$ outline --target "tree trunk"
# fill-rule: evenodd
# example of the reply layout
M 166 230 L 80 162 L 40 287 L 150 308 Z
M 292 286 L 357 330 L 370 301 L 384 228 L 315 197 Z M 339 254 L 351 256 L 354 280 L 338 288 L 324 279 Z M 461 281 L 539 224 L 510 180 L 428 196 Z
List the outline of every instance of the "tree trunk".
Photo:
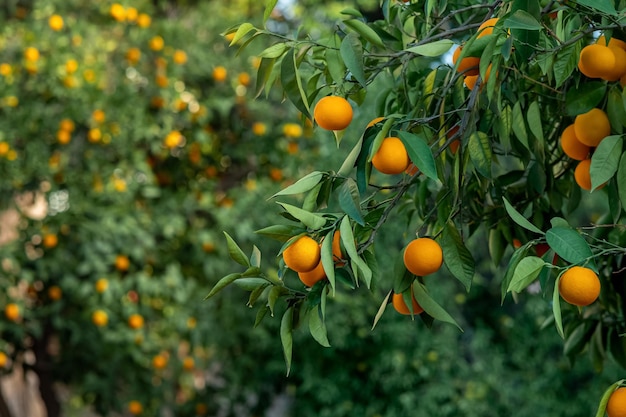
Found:
M 36 339 L 33 345 L 33 349 L 36 359 L 33 369 L 37 375 L 39 380 L 39 391 L 47 412 L 47 417 L 59 417 L 61 412 L 61 407 L 54 388 L 54 377 L 52 372 L 52 368 L 50 364 L 50 357 L 47 348 L 51 333 L 50 325 L 46 325 L 41 339 Z
M 0 386 L 0 417 L 12 417 L 12 414 L 5 399 Z

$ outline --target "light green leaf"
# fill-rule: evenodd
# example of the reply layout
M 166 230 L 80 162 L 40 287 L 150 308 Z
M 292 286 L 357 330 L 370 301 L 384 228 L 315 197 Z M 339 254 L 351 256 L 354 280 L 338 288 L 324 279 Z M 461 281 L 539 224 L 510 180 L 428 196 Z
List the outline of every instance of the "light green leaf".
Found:
M 342 83 L 345 77 L 346 73 L 346 65 L 344 64 L 344 60 L 341 56 L 339 48 L 341 44 L 341 39 L 336 33 L 332 38 L 332 46 L 325 49 L 325 59 L 328 70 L 334 82 L 338 84 Z
M 230 256 L 234 261 L 243 266 L 247 266 L 247 267 L 251 266 L 250 262 L 245 254 L 241 248 L 237 244 L 234 240 L 227 232 L 223 232 L 226 238 L 227 242 L 227 246 Z
M 423 135 L 417 135 L 408 132 L 400 131 L 398 133 L 399 137 L 405 146 L 411 160 L 420 171 L 429 178 L 439 181 L 438 180 L 436 165 L 432 152 Z
M 563 329 L 561 309 L 560 300 L 559 286 L 561 275 L 556 279 L 553 292 L 552 303 L 553 315 L 557 329 L 559 335 L 564 339 L 564 333 Z
M 286 203 L 282 203 L 278 202 L 288 213 L 301 222 L 306 226 L 312 229 L 319 229 L 324 226 L 326 222 L 325 218 L 321 216 L 302 209 Z
M 347 68 L 355 79 L 360 83 L 362 87 L 366 87 L 366 79 L 363 60 L 363 46 L 357 34 L 349 33 L 342 41 L 340 49 L 340 54 Z
M 229 46 L 233 46 L 234 45 L 238 42 L 247 34 L 251 31 L 256 30 L 256 29 L 253 24 L 247 23 L 242 23 L 238 28 L 231 42 L 230 42 Z
M 216 294 L 228 285 L 240 278 L 241 278 L 242 274 L 238 273 L 232 273 L 220 279 L 205 298 L 205 300 L 215 295 Z
M 384 48 L 384 44 L 382 40 L 378 34 L 370 27 L 365 23 L 360 20 L 354 19 L 349 19 L 343 21 L 345 25 L 351 29 L 362 37 L 366 40 L 374 45 Z
M 513 207 L 507 199 L 503 197 L 505 208 L 507 212 L 512 219 L 514 221 L 520 226 L 526 229 L 535 233 L 544 234 L 544 233 L 529 221 L 520 213 Z
M 591 159 L 590 173 L 592 186 L 592 191 L 609 181 L 617 172 L 622 154 L 623 142 L 623 138 L 619 135 L 615 135 L 606 137 L 602 140 L 595 150 Z
M 283 55 L 288 48 L 288 45 L 285 43 L 277 43 L 267 48 L 261 52 L 258 56 L 261 58 L 268 58 L 270 59 L 277 58 Z
M 344 216 L 340 225 L 340 237 L 343 244 L 350 259 L 361 272 L 367 287 L 369 288 L 371 282 L 372 274 L 371 270 L 358 254 L 352 229 L 349 218 L 348 216 Z
M 313 171 L 297 181 L 297 182 L 291 185 L 276 193 L 269 198 L 273 198 L 282 195 L 290 195 L 303 193 L 311 190 L 323 179 L 326 174 L 322 172 L 318 171 Z
M 419 55 L 430 57 L 436 57 L 442 55 L 448 51 L 454 44 L 453 40 L 446 39 L 442 39 L 431 43 L 414 46 L 406 49 L 405 51 L 413 53 Z
M 280 332 L 280 336 L 287 369 L 287 376 L 289 375 L 291 364 L 292 359 L 293 337 L 293 317 L 294 311 L 293 307 L 289 307 L 285 312 L 281 320 Z
M 278 2 L 278 0 L 267 0 L 266 6 L 264 10 L 263 21 L 265 25 L 270 16 L 273 10 Z
M 416 281 L 413 286 L 414 295 L 418 303 L 424 310 L 428 314 L 435 319 L 454 325 L 462 331 L 462 329 L 453 317 L 434 300 L 430 296 L 427 291 L 425 286 Z
M 356 182 L 351 178 L 347 178 L 338 191 L 338 198 L 341 209 L 351 218 L 359 224 L 363 226 L 365 224 L 361 210 L 360 203 L 360 196 Z
M 614 391 L 626 381 L 623 379 L 618 381 L 617 381 L 609 386 L 605 391 L 602 396 L 600 401 L 598 407 L 595 417 L 604 417 L 606 412 L 606 408 L 609 400 Z
M 491 170 L 492 160 L 492 152 L 488 136 L 484 132 L 476 131 L 470 136 L 467 147 L 472 162 L 477 171 L 486 178 L 491 178 L 492 176 Z
M 334 260 L 332 252 L 332 243 L 334 234 L 334 230 L 326 234 L 322 242 L 321 251 L 321 261 L 328 280 L 332 290 L 335 291 L 335 271 Z
M 530 246 L 530 243 L 527 244 L 517 249 L 513 254 L 509 262 L 502 282 L 501 289 L 501 303 L 504 303 L 508 290 L 509 285 L 513 278 L 515 270 L 517 266 L 526 255 Z
M 516 267 L 511 281 L 507 289 L 508 292 L 514 292 L 519 293 L 534 281 L 539 275 L 546 264 L 541 258 L 534 256 L 530 256 L 522 259 Z
M 391 289 L 384 298 L 380 305 L 378 310 L 375 316 L 371 330 L 373 330 L 380 319 L 384 313 L 388 304 L 389 304 L 389 299 L 392 293 Z
M 309 311 L 309 330 L 314 339 L 321 345 L 325 347 L 330 347 L 327 335 L 327 330 L 324 321 L 321 316 L 319 306 L 317 306 Z
M 342 165 L 337 174 L 340 177 L 347 177 L 353 169 L 358 158 L 360 153 L 363 141 L 362 137 L 355 145 L 344 161 Z

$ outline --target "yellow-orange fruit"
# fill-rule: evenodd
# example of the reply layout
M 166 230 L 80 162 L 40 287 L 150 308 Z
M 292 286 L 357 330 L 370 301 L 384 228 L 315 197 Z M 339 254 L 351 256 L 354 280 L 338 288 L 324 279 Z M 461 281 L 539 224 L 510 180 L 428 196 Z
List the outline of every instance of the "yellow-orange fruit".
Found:
M 311 287 L 320 281 L 326 278 L 326 273 L 324 269 L 321 260 L 316 267 L 312 270 L 308 272 L 298 272 L 298 275 L 303 284 L 307 286 L 307 287 Z
M 410 161 L 407 151 L 402 141 L 396 137 L 387 137 L 382 142 L 379 148 L 372 159 L 372 164 L 379 172 L 391 175 L 404 173 L 403 172 L 408 168 Z
M 425 276 L 433 273 L 439 270 L 443 262 L 443 254 L 441 246 L 435 241 L 429 238 L 419 238 L 410 242 L 405 248 L 403 257 L 406 268 L 415 275 L 420 276 Z
M 498 18 L 491 18 L 481 24 L 477 30 L 478 36 L 477 34 L 477 38 L 478 38 L 492 34 L 493 32 L 494 27 L 498 21 Z
M 566 271 L 561 277 L 559 283 L 559 292 L 561 296 L 566 302 L 578 306 L 586 306 L 592 304 L 599 296 L 601 288 L 600 280 L 594 271 L 588 268 L 577 266 L 573 266 Z
M 585 190 L 590 191 L 592 187 L 590 172 L 591 159 L 586 159 L 579 162 L 576 167 L 574 173 L 576 182 L 581 188 Z
M 340 267 L 344 265 L 344 262 L 340 261 L 343 259 L 343 255 L 341 249 L 341 238 L 340 233 L 338 230 L 334 232 L 333 236 L 332 249 L 333 259 L 339 268 Z
M 129 402 L 128 406 L 128 410 L 131 415 L 139 415 L 143 413 L 143 407 L 141 403 L 137 401 L 134 400 Z
M 478 75 L 469 75 L 464 77 L 464 83 L 467 88 L 471 90 L 473 90 L 476 84 L 478 79 Z
M 606 410 L 608 417 L 626 417 L 626 387 L 618 387 L 610 396 L 607 405 Z
M 10 321 L 17 321 L 20 317 L 21 316 L 20 309 L 18 305 L 14 303 L 10 303 L 5 306 L 4 313 L 6 318 Z
M 616 46 L 609 46 L 609 49 L 614 53 L 615 59 L 615 64 L 612 70 L 605 74 L 602 78 L 608 81 L 616 81 L 620 79 L 626 72 L 626 50 Z
M 574 123 L 575 130 L 575 134 L 579 141 L 584 144 L 591 147 L 597 147 L 601 140 L 610 135 L 611 129 L 610 123 L 607 115 L 602 109 L 594 108 L 588 112 L 577 116 Z
M 584 47 L 580 54 L 578 65 L 579 70 L 586 76 L 590 78 L 600 78 L 608 74 L 613 70 L 616 61 L 614 52 L 609 47 L 597 44 L 593 44 Z
M 367 124 L 366 128 L 367 128 L 371 127 L 385 119 L 384 117 L 376 117 Z
M 614 37 L 611 37 L 611 38 L 607 44 L 606 37 L 603 35 L 597 39 L 596 44 L 599 44 L 604 46 L 621 48 L 622 49 L 626 50 L 626 42 L 623 41 Z
M 567 126 L 563 132 L 560 139 L 561 148 L 566 155 L 572 159 L 581 161 L 588 158 L 590 147 L 584 144 L 576 137 L 574 124 L 570 124 L 572 125 Z
M 322 128 L 326 130 L 342 130 L 348 127 L 352 120 L 353 116 L 353 111 L 349 102 L 344 98 L 337 96 L 326 96 L 319 100 L 314 109 L 314 118 L 317 124 Z
M 141 315 L 137 314 L 132 314 L 128 319 L 128 325 L 133 329 L 138 329 L 143 327 L 144 325 L 144 319 Z
M 479 68 L 478 68 L 480 60 L 478 57 L 465 57 L 458 63 L 457 72 L 459 73 L 463 73 L 467 76 L 474 76 L 479 74 Z M 454 65 L 456 66 L 460 56 L 462 49 L 461 45 L 454 51 L 452 60 Z
M 308 272 L 314 269 L 319 264 L 321 256 L 321 251 L 318 242 L 308 236 L 302 236 L 295 242 L 288 247 L 283 252 L 283 259 L 287 267 L 297 272 Z
M 411 311 L 405 301 L 402 294 L 398 293 L 399 294 L 393 294 L 392 299 L 392 304 L 395 310 L 399 313 L 405 315 L 410 315 Z M 413 314 L 421 314 L 424 310 L 418 303 L 413 294 L 412 288 L 411 291 Z

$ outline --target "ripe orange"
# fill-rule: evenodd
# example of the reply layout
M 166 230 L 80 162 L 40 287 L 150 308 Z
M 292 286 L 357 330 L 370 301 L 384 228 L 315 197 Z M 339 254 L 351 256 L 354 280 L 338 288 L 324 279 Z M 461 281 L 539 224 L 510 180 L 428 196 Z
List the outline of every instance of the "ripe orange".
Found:
M 126 9 L 126 13 L 125 17 L 127 21 L 131 22 L 135 22 L 137 20 L 138 14 L 138 10 L 134 7 L 127 7 Z
M 58 286 L 51 286 L 48 290 L 48 295 L 51 300 L 56 301 L 62 298 L 62 289 Z
M 191 357 L 184 357 L 182 365 L 184 370 L 189 371 L 193 370 L 195 367 L 195 362 L 193 358 Z
M 59 15 L 55 14 L 49 17 L 48 23 L 50 28 L 55 31 L 59 31 L 63 28 L 64 24 L 63 18 Z
M 120 255 L 117 255 L 114 263 L 115 267 L 118 271 L 124 272 L 128 270 L 130 265 L 130 261 L 128 257 L 125 255 Z
M 379 148 L 372 159 L 372 164 L 379 172 L 391 175 L 403 173 L 408 168 L 410 161 L 407 151 L 402 141 L 396 137 L 387 137 L 382 142 Z
M 251 81 L 251 78 L 249 74 L 245 72 L 243 72 L 238 75 L 238 83 L 244 86 L 249 86 Z
M 623 41 L 614 37 L 611 37 L 611 38 L 607 44 L 606 37 L 603 35 L 597 39 L 596 43 L 604 46 L 621 48 L 622 49 L 626 50 L 626 42 Z
M 20 309 L 18 305 L 14 303 L 10 303 L 5 306 L 4 312 L 5 316 L 8 320 L 15 322 L 20 318 Z
M 600 293 L 601 287 L 600 281 L 595 272 L 588 268 L 577 266 L 573 266 L 566 271 L 561 277 L 559 283 L 559 292 L 562 298 L 569 303 L 578 306 L 586 306 L 592 304 L 598 297 Z
M 134 400 L 129 402 L 128 406 L 128 410 L 130 414 L 135 415 L 139 415 L 143 413 L 143 407 L 141 403 L 138 401 Z
M 479 74 L 479 68 L 478 68 L 480 60 L 478 57 L 464 57 L 458 65 L 457 70 L 458 73 L 463 73 L 467 76 L 474 76 Z M 462 47 L 460 46 L 453 52 L 453 65 L 457 66 L 456 65 L 462 51 Z
M 586 76 L 590 78 L 600 78 L 605 76 L 612 71 L 616 63 L 615 54 L 609 47 L 598 44 L 593 44 L 584 47 L 580 54 L 578 65 L 579 70 Z
M 609 398 L 607 405 L 606 410 L 608 417 L 626 417 L 626 387 L 619 387 L 613 392 Z
M 344 262 L 341 260 L 344 259 L 341 249 L 341 236 L 339 231 L 338 230 L 334 232 L 333 236 L 332 249 L 333 259 L 339 268 L 340 267 L 344 265 Z
M 439 244 L 431 238 L 417 238 L 409 243 L 405 248 L 403 257 L 406 268 L 415 275 L 419 276 L 423 276 L 431 274 L 439 270 L 443 262 L 443 253 Z
M 125 7 L 118 3 L 113 3 L 109 9 L 109 13 L 116 21 L 121 22 L 125 20 L 126 18 L 126 12 Z
M 399 313 L 405 315 L 410 315 L 411 311 L 407 305 L 403 297 L 402 293 L 393 294 L 392 300 L 392 304 L 395 310 Z M 413 291 L 411 287 L 412 306 L 413 314 L 421 314 L 424 310 L 418 303 L 413 294 Z
M 481 24 L 477 30 L 478 35 L 477 38 L 478 38 L 489 35 L 493 33 L 494 27 L 498 21 L 498 18 L 490 18 Z
M 591 190 L 592 186 L 590 175 L 590 171 L 591 159 L 586 159 L 579 162 L 576 167 L 574 174 L 576 183 L 583 189 L 589 191 Z
M 303 129 L 302 128 L 299 124 L 293 123 L 286 123 L 283 127 L 283 134 L 288 138 L 297 138 L 301 137 L 303 133 Z
M 252 126 L 252 131 L 254 135 L 258 136 L 262 136 L 266 133 L 267 129 L 267 127 L 264 123 L 260 122 L 254 122 Z
M 138 329 L 143 327 L 144 325 L 144 318 L 139 314 L 132 314 L 128 319 L 128 325 L 133 329 Z
M 174 130 L 174 131 L 169 132 L 164 139 L 164 144 L 167 148 L 172 149 L 178 147 L 182 143 L 183 139 L 183 137 L 179 131 Z
M 316 267 L 312 270 L 308 272 L 297 272 L 300 279 L 307 287 L 311 287 L 317 283 L 317 282 L 322 280 L 326 278 L 326 273 L 324 269 L 321 260 Z
M 283 259 L 287 267 L 297 272 L 307 272 L 311 271 L 319 264 L 321 256 L 319 244 L 315 240 L 308 236 L 302 236 L 282 252 Z
M 106 312 L 102 310 L 97 310 L 92 313 L 92 318 L 91 316 L 92 321 L 96 326 L 101 327 L 105 326 L 108 322 L 108 316 Z
M 142 13 L 137 16 L 137 25 L 142 28 L 146 28 L 150 26 L 151 22 L 151 17 L 144 13 Z
M 43 236 L 42 243 L 45 248 L 50 249 L 56 247 L 58 243 L 58 238 L 56 234 L 48 233 Z
M 6 367 L 6 366 L 8 362 L 8 358 L 6 354 L 5 353 L 0 351 L 0 369 Z
M 348 127 L 352 120 L 353 116 L 353 111 L 349 102 L 344 98 L 337 96 L 326 96 L 319 100 L 314 109 L 314 118 L 316 123 L 322 128 L 326 130 L 342 130 Z
M 141 51 L 139 48 L 133 47 L 129 49 L 128 49 L 125 56 L 128 62 L 132 65 L 138 63 L 141 57 Z
M 108 287 L 108 280 L 104 278 L 99 278 L 101 279 L 98 279 L 95 285 L 95 288 L 98 293 L 102 293 L 106 291 Z
M 607 114 L 602 109 L 594 108 L 586 113 L 578 115 L 575 119 L 574 125 L 575 129 L 575 134 L 579 141 L 584 144 L 591 147 L 596 147 L 606 136 L 610 135 L 611 129 L 610 123 Z
M 149 44 L 149 48 L 154 51 L 159 51 L 163 49 L 164 45 L 164 40 L 161 36 L 157 35 L 150 39 Z
M 366 129 L 373 126 L 378 123 L 384 120 L 386 118 L 382 117 L 376 117 L 367 124 Z
M 214 68 L 212 75 L 214 81 L 219 82 L 223 82 L 226 80 L 227 76 L 227 71 L 225 67 L 221 66 L 218 66 Z
M 78 62 L 74 59 L 70 59 L 66 61 L 65 66 L 65 70 L 67 74 L 72 74 L 76 72 L 78 68 Z
M 467 88 L 471 90 L 473 90 L 476 84 L 478 79 L 478 75 L 469 75 L 464 77 L 464 83 Z
M 187 55 L 185 51 L 181 50 L 176 50 L 174 53 L 172 58 L 174 63 L 181 65 L 185 64 L 187 61 Z
M 562 150 L 566 155 L 575 160 L 583 160 L 587 158 L 589 154 L 590 147 L 580 142 L 576 136 L 574 123 L 565 128 L 561 136 L 560 142 Z
M 609 72 L 605 74 L 602 78 L 608 81 L 616 81 L 620 79 L 626 72 L 626 50 L 619 47 L 613 46 L 609 46 L 609 49 L 614 53 L 615 59 L 615 64 L 613 68 Z
M 168 359 L 166 355 L 161 353 L 154 356 L 152 362 L 153 367 L 158 370 L 163 369 L 167 366 L 168 360 Z
M 34 62 L 38 60 L 40 56 L 39 50 L 37 48 L 33 47 L 28 47 L 24 52 L 24 56 L 25 60 L 30 62 Z
M 73 132 L 75 130 L 75 126 L 74 122 L 70 119 L 62 119 L 59 123 L 59 129 L 62 130 L 69 132 Z

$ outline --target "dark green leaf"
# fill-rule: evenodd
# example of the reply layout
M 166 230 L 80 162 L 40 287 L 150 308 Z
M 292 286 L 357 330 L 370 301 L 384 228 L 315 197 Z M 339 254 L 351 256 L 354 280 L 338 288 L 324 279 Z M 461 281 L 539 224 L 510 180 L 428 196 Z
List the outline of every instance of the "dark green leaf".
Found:
M 205 300 L 213 296 L 227 286 L 242 276 L 240 273 L 232 273 L 220 279 L 205 298 Z
M 365 224 L 361 210 L 360 203 L 360 195 L 355 181 L 351 178 L 347 178 L 338 191 L 338 198 L 341 209 L 351 218 L 359 224 L 363 226 Z
M 563 227 L 553 227 L 546 232 L 546 240 L 549 246 L 564 260 L 572 264 L 583 264 L 590 261 L 589 267 L 595 270 L 592 260 L 593 255 L 591 250 L 585 239 L 574 229 Z
M 344 24 L 362 37 L 367 41 L 377 46 L 384 48 L 384 44 L 382 40 L 378 34 L 371 28 L 365 23 L 360 20 L 356 19 L 347 19 L 349 20 L 344 20 Z
M 472 162 L 477 171 L 486 178 L 491 178 L 492 152 L 489 137 L 484 132 L 476 131 L 470 136 L 467 147 Z
M 561 311 L 560 296 L 559 289 L 560 275 L 556 280 L 553 292 L 552 303 L 553 315 L 558 332 L 562 339 L 564 337 Z
M 227 247 L 231 258 L 240 265 L 249 267 L 251 264 L 247 257 L 243 251 L 232 238 L 227 232 L 223 232 L 226 238 L 227 242 Z
M 272 225 L 259 230 L 255 231 L 255 233 L 272 238 L 279 241 L 284 242 L 288 240 L 293 236 L 304 231 L 300 226 L 280 225 Z
M 424 310 L 427 314 L 438 320 L 452 324 L 462 331 L 462 329 L 452 316 L 435 301 L 431 298 L 426 289 L 422 284 L 416 281 L 413 286 L 414 295 L 418 303 Z
M 502 283 L 501 288 L 501 304 L 505 300 L 509 285 L 513 278 L 515 270 L 517 266 L 526 255 L 528 251 L 530 244 L 526 244 L 515 251 L 512 256 L 507 267 Z
M 612 178 L 618 170 L 620 159 L 622 155 L 623 139 L 618 135 L 606 137 L 602 140 L 593 153 L 590 171 L 592 190 L 596 189 Z
M 475 270 L 475 263 L 471 254 L 463 242 L 460 234 L 454 224 L 450 221 L 443 230 L 440 241 L 443 252 L 444 263 L 451 274 L 463 284 L 467 291 L 469 292 L 472 283 Z
M 511 126 L 512 130 L 515 135 L 526 149 L 530 149 L 526 127 L 525 119 L 522 111 L 520 102 L 518 100 L 514 106 L 512 110 L 511 117 Z
M 309 311 L 309 330 L 314 339 L 321 345 L 325 347 L 330 347 L 327 335 L 327 330 L 324 321 L 321 316 L 319 306 L 317 306 Z
M 291 364 L 292 359 L 293 337 L 293 317 L 294 311 L 293 307 L 289 307 L 285 312 L 283 316 L 281 321 L 280 332 L 280 336 L 287 369 L 287 376 L 289 375 Z
M 372 274 L 371 270 L 358 254 L 356 247 L 353 233 L 349 218 L 348 216 L 344 216 L 340 225 L 340 237 L 350 259 L 357 267 L 361 272 L 368 288 L 369 288 L 371 282 Z
M 302 87 L 301 82 L 296 64 L 296 57 L 295 52 L 292 48 L 283 58 L 280 70 L 280 75 L 281 83 L 287 97 L 302 113 L 308 117 L 310 117 L 310 111 L 306 95 Z
M 416 135 L 408 132 L 400 131 L 398 134 L 406 148 L 411 160 L 420 171 L 429 178 L 434 180 L 438 180 L 436 165 L 432 152 L 425 139 L 422 135 Z
M 504 21 L 503 26 L 510 29 L 520 29 L 530 31 L 535 31 L 543 29 L 541 25 L 534 16 L 523 10 L 517 10 L 508 18 Z
M 615 8 L 613 0 L 576 0 L 576 3 L 587 7 L 602 13 L 608 14 L 613 16 L 617 16 L 617 12 Z
M 543 127 L 539 106 L 537 101 L 533 101 L 530 105 L 528 109 L 527 115 L 528 125 L 530 129 L 533 134 L 539 141 L 544 142 Z
M 606 83 L 599 81 L 592 81 L 590 82 L 582 83 L 577 87 L 573 86 L 567 90 L 565 98 L 565 109 L 568 116 L 573 117 L 585 113 L 594 108 L 601 102 L 605 95 L 606 91 Z
M 341 43 L 340 54 L 347 68 L 355 79 L 360 83 L 362 87 L 366 87 L 366 79 L 363 60 L 363 47 L 359 38 L 356 34 L 350 33 L 345 37 Z
M 529 221 L 520 213 L 513 207 L 507 199 L 503 197 L 505 208 L 512 220 L 520 226 L 532 232 L 540 234 L 545 234 Z
M 619 197 L 622 204 L 622 207 L 626 208 L 626 153 L 623 153 L 621 156 L 616 178 L 617 180 L 617 185 Z

